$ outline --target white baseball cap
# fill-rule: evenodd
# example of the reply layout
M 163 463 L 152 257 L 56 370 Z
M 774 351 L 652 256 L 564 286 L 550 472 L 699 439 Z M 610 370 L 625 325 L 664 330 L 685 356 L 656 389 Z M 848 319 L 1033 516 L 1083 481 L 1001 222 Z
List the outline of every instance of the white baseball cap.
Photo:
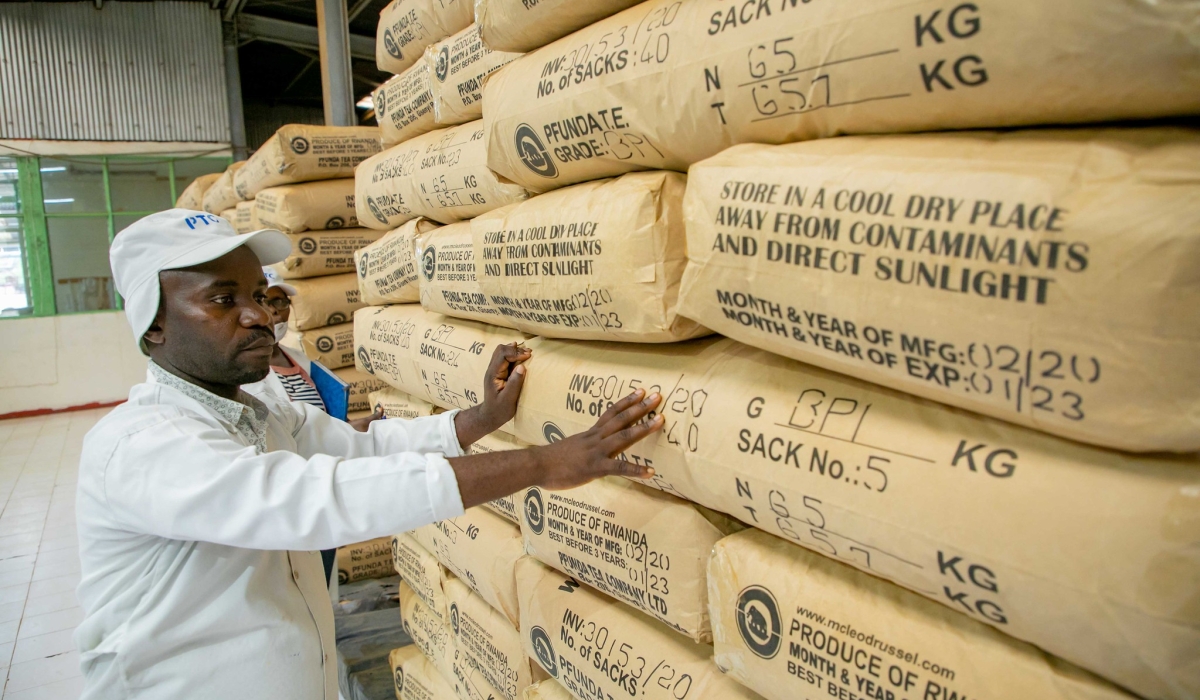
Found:
M 270 265 L 285 259 L 291 252 L 290 240 L 278 230 L 266 229 L 239 235 L 226 219 L 206 212 L 183 209 L 171 209 L 144 217 L 123 230 L 114 238 L 109 254 L 116 290 L 124 297 L 126 315 L 140 349 L 147 354 L 143 338 L 155 319 L 160 303 L 159 271 L 186 268 L 217 259 L 243 245 L 249 247 L 258 257 L 262 265 Z
M 268 288 L 277 287 L 281 289 L 288 297 L 294 296 L 298 293 L 296 288 L 284 281 L 277 271 L 272 267 L 264 267 L 263 271 L 268 283 Z

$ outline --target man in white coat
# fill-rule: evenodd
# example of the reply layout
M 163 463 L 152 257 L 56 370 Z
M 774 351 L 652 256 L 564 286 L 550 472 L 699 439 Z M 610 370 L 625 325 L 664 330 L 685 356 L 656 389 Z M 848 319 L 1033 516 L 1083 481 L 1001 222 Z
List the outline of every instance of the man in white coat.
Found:
M 83 699 L 337 700 L 334 623 L 318 551 L 413 529 L 527 487 L 569 488 L 608 474 L 648 478 L 652 470 L 612 458 L 662 425 L 661 417 L 645 420 L 662 399 L 637 392 L 617 403 L 592 429 L 549 446 L 464 457 L 464 449 L 513 417 L 531 352 L 513 345 L 497 347 L 485 380 L 485 399 L 479 407 L 413 420 L 376 421 L 364 434 L 306 404 L 287 402 L 261 386 L 275 344 L 262 269 L 291 253 L 288 238 L 271 229 L 239 236 L 224 218 L 177 208 L 147 217 L 121 232 L 113 241 L 109 262 L 137 343 L 150 358 L 147 379 L 86 435 L 81 461 L 76 505 L 83 578 L 77 592 L 86 616 L 76 632 L 84 678 Z

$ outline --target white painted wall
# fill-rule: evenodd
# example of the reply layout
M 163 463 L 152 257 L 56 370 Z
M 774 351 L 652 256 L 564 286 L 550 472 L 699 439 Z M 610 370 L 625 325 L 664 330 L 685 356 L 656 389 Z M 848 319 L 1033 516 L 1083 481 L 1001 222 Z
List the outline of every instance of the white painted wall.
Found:
M 97 402 L 111 402 L 125 399 L 131 386 L 145 380 L 146 359 L 137 348 L 123 312 L 113 311 L 38 318 L 0 318 L 0 414 L 41 409 L 60 409 Z

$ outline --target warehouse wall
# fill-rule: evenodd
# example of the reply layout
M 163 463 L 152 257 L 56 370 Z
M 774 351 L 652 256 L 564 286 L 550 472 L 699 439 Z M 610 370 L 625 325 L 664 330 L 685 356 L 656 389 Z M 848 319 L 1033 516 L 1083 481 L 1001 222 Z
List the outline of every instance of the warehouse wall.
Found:
M 0 320 L 0 332 L 7 341 L 0 345 L 0 415 L 42 409 L 60 409 L 89 404 L 119 401 L 125 399 L 130 387 L 144 379 L 146 361 L 134 344 L 123 312 L 100 312 L 49 317 Z
M 15 139 L 229 142 L 229 133 L 220 16 L 206 2 L 107 2 L 99 12 L 90 1 L 58 3 L 0 3 L 0 119 L 0 138 Z

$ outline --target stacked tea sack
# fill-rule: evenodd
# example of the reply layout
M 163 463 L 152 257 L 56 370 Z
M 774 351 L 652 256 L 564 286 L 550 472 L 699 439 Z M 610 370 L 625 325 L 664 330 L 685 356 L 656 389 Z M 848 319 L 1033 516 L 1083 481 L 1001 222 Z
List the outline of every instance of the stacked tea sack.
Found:
M 234 176 L 239 169 L 245 165 L 246 161 L 237 161 L 228 166 L 205 192 L 201 200 L 201 207 L 204 211 L 221 216 L 235 226 L 239 233 L 245 233 L 256 229 L 248 228 L 250 221 L 243 222 L 239 221 L 237 207 L 242 201 L 234 186 Z
M 196 210 L 201 209 L 203 198 L 209 188 L 221 177 L 221 173 L 213 173 L 197 176 L 179 195 L 174 206 L 178 208 Z
M 369 408 L 368 393 L 382 387 L 380 383 L 353 370 L 351 315 L 361 305 L 353 271 L 353 251 L 380 238 L 375 231 L 358 226 L 354 207 L 353 168 L 380 150 L 378 129 L 371 127 L 332 127 L 305 125 L 288 125 L 281 128 L 243 164 L 231 165 L 232 195 L 240 200 L 236 205 L 239 230 L 278 229 L 288 236 L 294 246 L 290 257 L 273 267 L 299 292 L 293 298 L 286 345 L 332 370 L 351 386 L 350 411 L 357 416 Z
M 437 131 L 437 117 L 474 105 L 471 80 L 456 89 L 471 99 L 444 107 L 437 76 L 455 74 L 456 38 L 426 43 L 427 63 L 408 63 L 409 97 L 380 94 L 389 148 L 359 167 L 355 199 L 365 226 L 409 227 L 403 255 L 384 252 L 359 270 L 383 294 L 393 279 L 415 279 L 419 303 L 359 309 L 353 334 L 358 368 L 433 406 L 467 408 L 481 401 L 483 373 L 496 343 L 521 342 L 534 351 L 516 418 L 475 450 L 546 444 L 586 429 L 614 402 L 637 387 L 662 394 L 663 431 L 620 456 L 656 468 L 648 484 L 609 479 L 563 493 L 533 488 L 395 539 L 394 564 L 410 588 L 404 616 L 429 668 L 460 698 L 477 686 L 498 697 L 763 697 L 1195 699 L 1200 696 L 1200 624 L 1195 597 L 1200 568 L 1200 321 L 1200 133 L 1162 120 L 1200 114 L 1200 33 L 1192 8 L 1167 4 L 886 1 L 865 8 L 797 2 L 718 6 L 674 1 L 584 3 L 477 0 L 474 33 L 505 64 L 483 75 L 482 123 Z M 514 630 L 531 669 L 510 649 Z M 524 555 L 511 551 L 516 524 Z M 483 660 L 479 648 L 506 650 Z

